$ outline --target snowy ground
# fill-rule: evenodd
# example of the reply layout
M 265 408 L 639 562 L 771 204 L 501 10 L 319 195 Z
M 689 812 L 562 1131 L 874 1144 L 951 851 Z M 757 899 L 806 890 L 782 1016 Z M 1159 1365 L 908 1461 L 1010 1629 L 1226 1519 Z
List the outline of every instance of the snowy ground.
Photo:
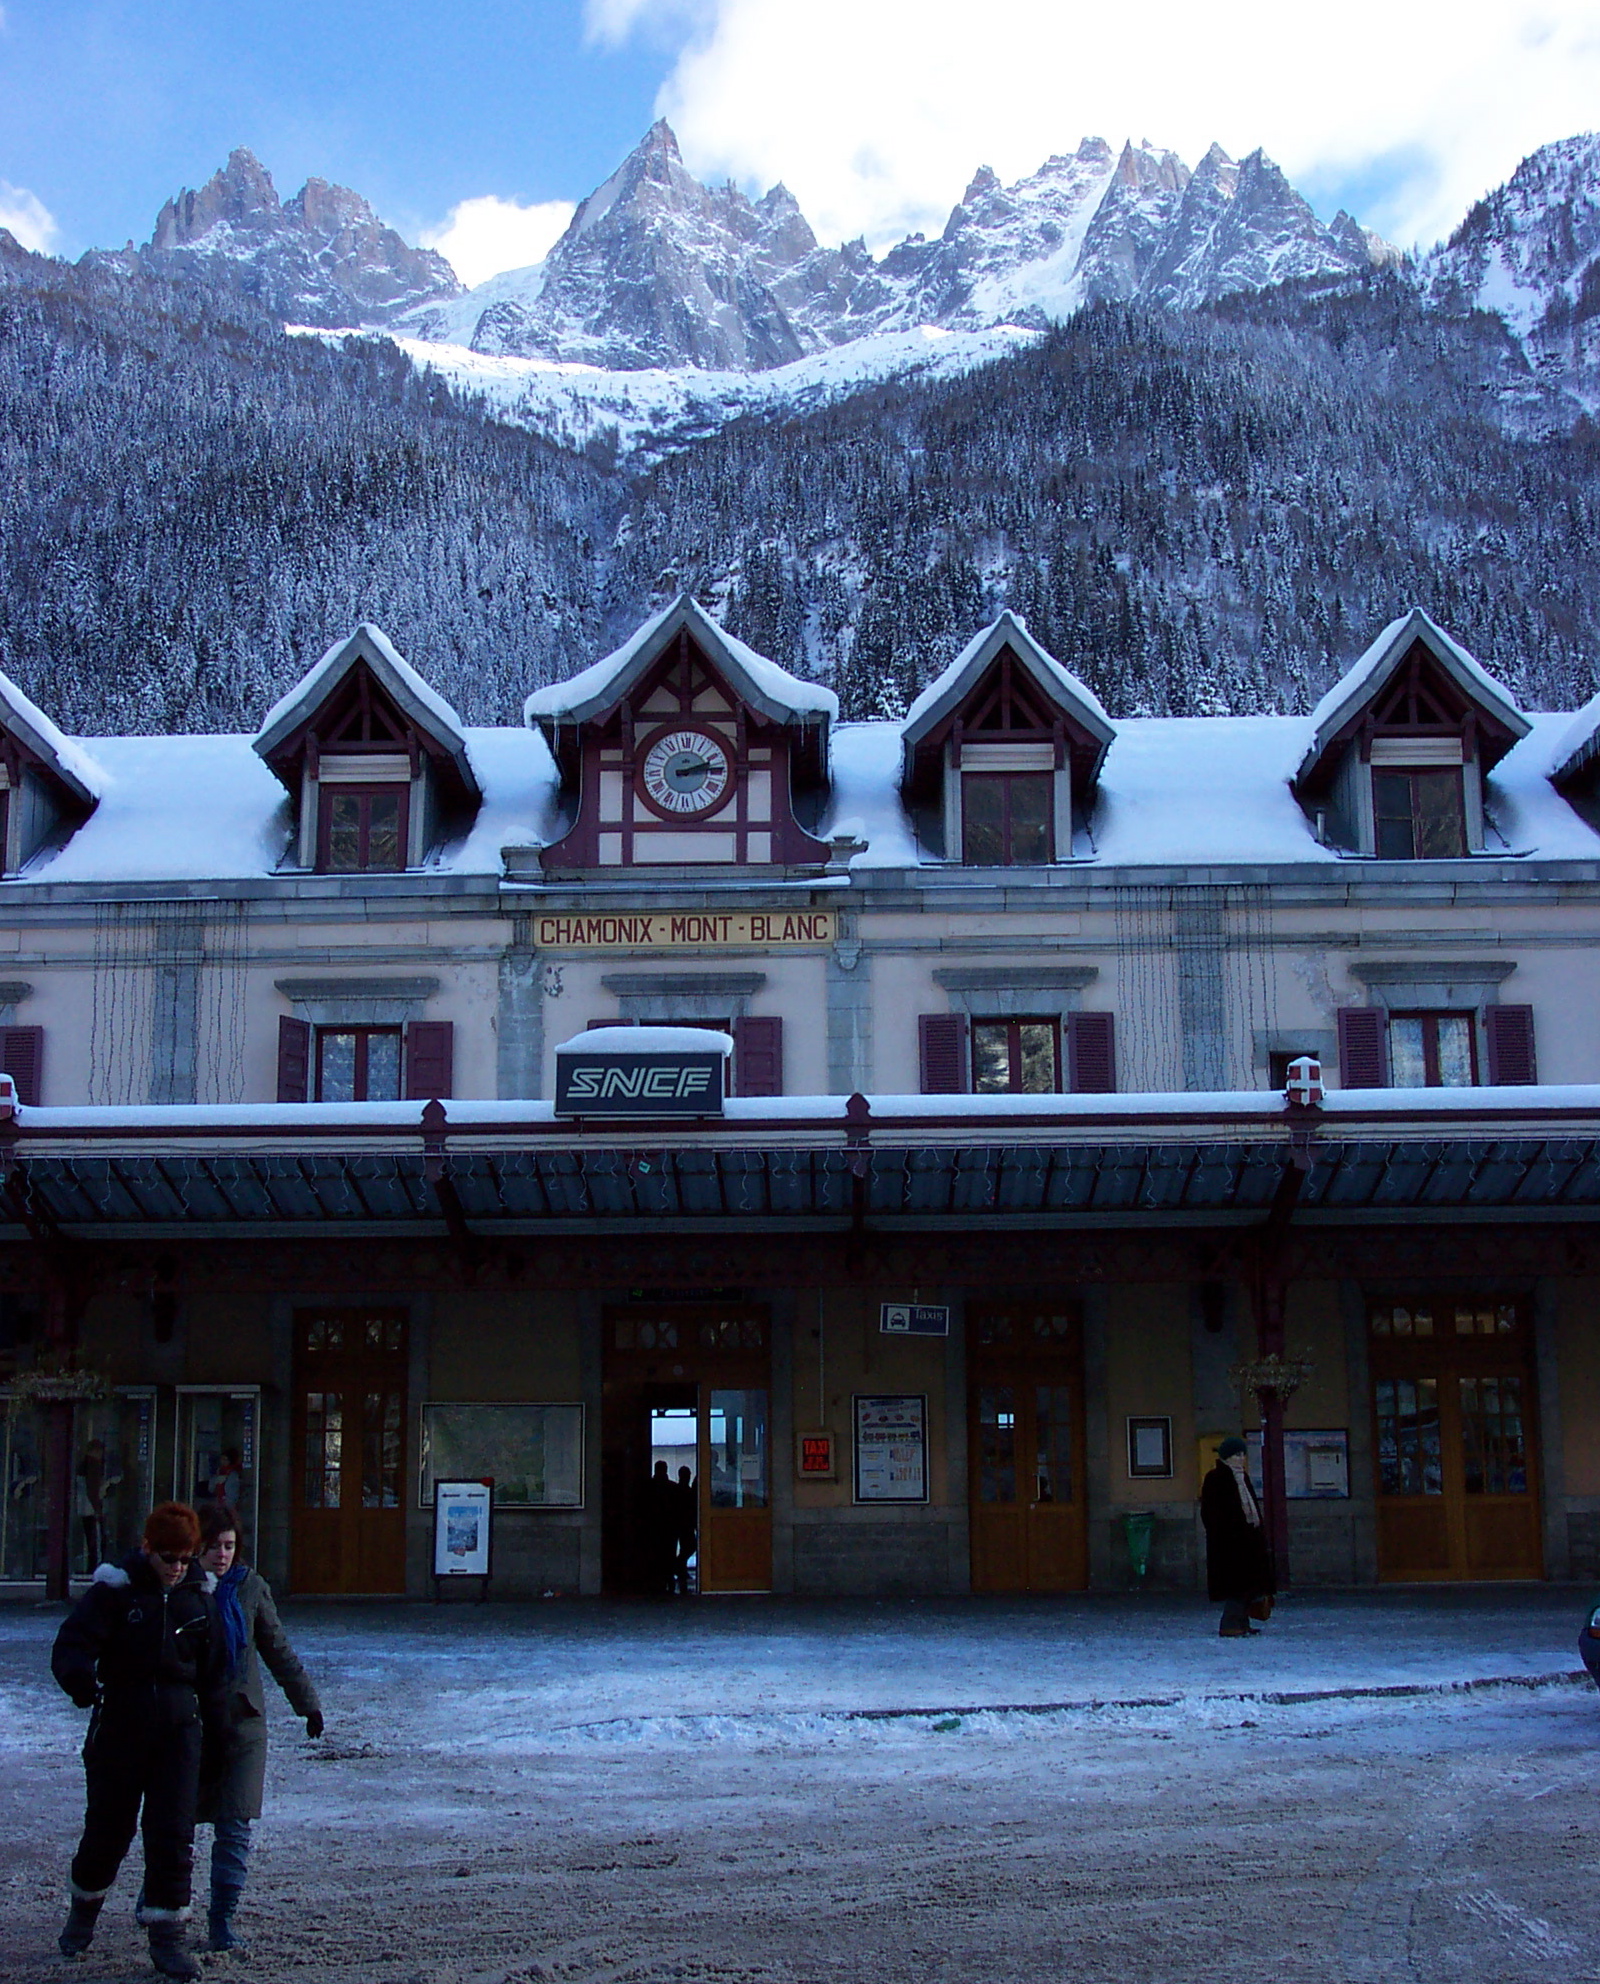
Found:
M 1595 1790 L 1600 1706 L 1575 1654 L 1586 1590 L 1506 1589 L 1292 1596 L 1258 1640 L 1218 1641 L 1213 1610 L 1181 1597 L 810 1604 L 746 1600 L 621 1604 L 288 1607 L 288 1625 L 328 1702 L 328 1738 L 310 1746 L 276 1697 L 269 1802 L 247 1905 L 252 1956 L 212 1960 L 215 1977 L 399 1984 L 521 1984 L 532 1979 L 863 1984 L 1233 1980 L 1496 1980 L 1600 1978 Z M 75 1752 L 84 1722 L 47 1679 L 53 1610 L 13 1605 L 0 1612 L 0 1978 L 63 1975 L 53 1944 L 80 1804 Z M 113 1899 L 82 1984 L 149 1977 L 130 1914 L 136 1867 Z

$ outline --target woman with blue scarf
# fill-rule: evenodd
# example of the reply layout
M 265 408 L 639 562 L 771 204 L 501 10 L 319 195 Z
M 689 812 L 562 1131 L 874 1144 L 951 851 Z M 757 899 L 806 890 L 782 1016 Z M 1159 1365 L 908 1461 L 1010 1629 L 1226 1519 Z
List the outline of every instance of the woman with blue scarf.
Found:
M 261 1666 L 265 1664 L 284 1691 L 295 1714 L 305 1720 L 308 1738 L 320 1738 L 325 1727 L 317 1692 L 284 1633 L 268 1583 L 238 1556 L 239 1522 L 233 1507 L 219 1501 L 201 1506 L 201 1566 L 208 1575 L 225 1636 L 229 1666 L 228 1697 L 232 1733 L 224 1767 L 217 1780 L 202 1786 L 199 1819 L 213 1825 L 208 1941 L 214 1951 L 240 1948 L 232 1922 L 246 1880 L 252 1821 L 261 1815 L 265 1782 L 267 1728 Z

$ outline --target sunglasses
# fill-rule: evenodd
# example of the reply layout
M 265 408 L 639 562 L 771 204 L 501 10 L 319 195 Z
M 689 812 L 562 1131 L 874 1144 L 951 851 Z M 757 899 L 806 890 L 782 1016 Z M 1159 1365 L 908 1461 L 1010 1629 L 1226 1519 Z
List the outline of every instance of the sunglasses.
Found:
M 169 1567 L 187 1567 L 193 1560 L 190 1554 L 156 1551 L 155 1555 L 158 1560 Z

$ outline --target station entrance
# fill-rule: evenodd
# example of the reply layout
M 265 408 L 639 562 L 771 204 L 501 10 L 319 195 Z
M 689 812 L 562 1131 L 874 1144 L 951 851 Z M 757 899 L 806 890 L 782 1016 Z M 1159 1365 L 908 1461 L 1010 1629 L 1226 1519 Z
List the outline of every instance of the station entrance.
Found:
M 1081 1320 L 1075 1308 L 1042 1304 L 968 1305 L 971 1577 L 974 1591 L 1062 1591 L 1086 1588 L 1088 1579 L 1083 1422 L 1083 1362 Z
M 407 1315 L 399 1309 L 330 1309 L 302 1310 L 295 1317 L 291 1554 L 291 1582 L 296 1593 L 310 1595 L 401 1593 L 405 1588 L 405 1502 L 407 1482 Z
M 702 1593 L 764 1592 L 771 1589 L 770 1321 L 766 1310 L 751 1305 L 664 1304 L 619 1306 L 605 1310 L 602 1429 L 602 1580 L 606 1592 L 664 1596 L 676 1587 Z
M 1391 1581 L 1538 1579 L 1543 1574 L 1531 1330 L 1527 1300 L 1416 1296 L 1368 1304 L 1368 1325 L 1377 1465 L 1377 1535 L 1380 1578 Z

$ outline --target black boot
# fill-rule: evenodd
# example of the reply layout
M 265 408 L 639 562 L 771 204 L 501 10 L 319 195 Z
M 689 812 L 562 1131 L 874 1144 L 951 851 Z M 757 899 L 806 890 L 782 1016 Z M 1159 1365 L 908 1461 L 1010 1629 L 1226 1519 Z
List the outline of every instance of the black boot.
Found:
M 84 1896 L 74 1893 L 71 1898 L 69 1915 L 58 1938 L 58 1943 L 62 1956 L 74 1960 L 83 1956 L 91 1945 L 98 1918 L 104 1903 L 105 1895 Z
M 201 1967 L 187 1945 L 184 1922 L 170 1917 L 147 1922 L 150 1956 L 156 1970 L 164 1976 L 182 1980 L 196 1980 L 202 1976 Z
M 209 1948 L 214 1952 L 243 1950 L 243 1945 L 233 1930 L 233 1919 L 242 1889 L 219 1884 L 213 1879 L 208 1912 Z

